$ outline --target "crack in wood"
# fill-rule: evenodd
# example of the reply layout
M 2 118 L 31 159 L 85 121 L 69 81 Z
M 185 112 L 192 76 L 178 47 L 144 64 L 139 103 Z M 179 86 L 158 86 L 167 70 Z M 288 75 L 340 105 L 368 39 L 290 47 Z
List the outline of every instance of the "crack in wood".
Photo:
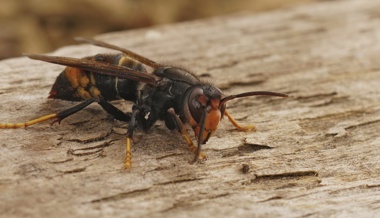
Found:
M 78 167 L 80 168 L 76 168 L 68 170 L 57 170 L 57 172 L 65 174 L 69 174 L 81 172 L 85 171 L 87 167 Z
M 73 161 L 75 159 L 71 157 L 72 158 L 67 158 L 63 160 L 49 161 L 48 162 L 48 163 L 55 164 L 60 164 L 65 163 L 71 161 Z
M 197 181 L 202 180 L 202 178 L 184 178 L 180 179 L 176 179 L 165 182 L 158 183 L 155 185 L 162 185 L 173 184 L 177 184 L 186 182 Z
M 344 102 L 348 100 L 348 96 L 344 96 L 340 97 L 333 97 L 329 99 L 321 100 L 319 101 L 321 102 L 317 102 L 313 104 L 308 105 L 311 107 L 322 107 L 327 106 L 332 104 L 336 104 Z
M 249 87 L 258 85 L 263 83 L 267 80 L 265 79 L 248 79 L 244 80 L 241 80 L 233 81 L 226 83 L 220 84 L 218 87 L 224 91 L 229 89 L 233 87 L 235 88 L 240 86 L 241 87 L 249 86 Z
M 94 146 L 87 147 L 74 149 L 70 148 L 67 152 L 67 154 L 73 155 L 76 156 L 83 156 L 90 155 L 101 152 L 103 151 L 105 147 L 108 147 L 113 144 L 111 143 L 116 140 L 110 140 Z M 93 151 L 88 151 L 90 150 L 95 150 Z M 87 152 L 84 152 L 85 151 Z
M 274 148 L 267 145 L 252 143 L 248 143 L 245 138 L 244 143 L 244 144 L 237 147 L 232 148 L 220 149 L 219 150 L 221 153 L 222 151 L 222 157 L 229 157 L 237 155 L 243 155 L 247 153 L 252 153 L 261 150 L 268 149 L 272 149 Z M 230 131 L 234 131 L 236 130 L 232 130 Z
M 225 69 L 233 67 L 238 64 L 239 64 L 239 61 L 235 60 L 231 61 L 227 63 L 223 63 L 219 65 L 210 67 L 206 69 L 206 71 L 210 71 L 218 69 Z
M 380 122 L 380 119 L 376 119 L 374 120 L 368 121 L 352 125 L 345 127 L 345 130 L 349 130 L 360 127 L 373 124 Z
M 127 192 L 123 192 L 110 196 L 97 199 L 90 201 L 90 203 L 100 203 L 114 201 L 118 201 L 127 198 L 132 197 L 136 197 L 134 196 L 140 195 L 147 192 L 147 191 L 151 189 L 151 187 L 149 187 L 145 188 L 138 189 L 131 191 Z
M 267 190 L 291 189 L 302 187 L 308 189 L 312 189 L 321 185 L 321 179 L 318 178 L 318 172 L 311 170 L 309 171 L 302 171 L 290 172 L 275 174 L 266 174 L 262 175 L 254 174 L 256 176 L 246 183 L 246 185 L 253 184 L 254 189 Z
M 265 82 L 265 79 L 261 80 L 257 80 L 245 81 L 234 81 L 229 83 L 229 84 L 231 87 L 242 86 L 253 86 L 258 85 Z
M 339 195 L 340 193 L 358 189 L 376 188 L 380 187 L 380 184 L 375 184 L 374 187 L 368 187 L 368 185 L 357 185 L 349 187 L 339 188 L 336 189 L 332 191 L 328 189 L 329 190 L 318 190 L 311 192 L 303 194 L 287 197 L 286 199 L 290 200 L 298 198 L 302 198 L 306 196 L 315 195 L 320 195 L 324 193 L 328 193 L 330 195 L 335 195 L 333 194 Z M 371 186 L 370 184 L 369 186 Z
M 113 130 L 110 130 L 105 133 L 98 136 L 92 137 L 94 138 L 82 139 L 75 138 L 73 139 L 69 139 L 66 141 L 75 142 L 84 143 L 84 144 L 93 142 L 105 140 L 107 137 L 111 135 L 112 131 Z
M 173 153 L 164 155 L 157 157 L 156 156 L 156 160 L 164 159 L 170 157 L 177 156 L 181 156 L 185 154 L 186 153 L 181 152 L 183 153 Z
M 316 98 L 323 98 L 327 97 L 336 96 L 338 93 L 335 91 L 331 91 L 333 92 L 318 93 L 314 93 L 310 95 L 306 95 L 302 96 L 302 95 L 296 97 L 293 99 L 300 100 L 306 100 L 306 101 L 310 99 L 312 99 L 312 100 Z
M 67 151 L 67 155 L 68 154 L 76 156 L 86 156 L 98 153 L 103 151 L 103 148 L 100 148 L 93 151 L 87 152 L 77 152 L 76 150 L 70 149 Z
M 272 180 L 287 179 L 303 177 L 318 177 L 318 172 L 314 171 L 315 170 L 312 170 L 308 171 L 302 171 L 288 172 L 276 174 L 266 174 L 258 175 L 260 174 L 255 174 L 255 179 L 254 177 L 253 181 Z
M 380 184 L 367 184 L 363 187 L 368 188 L 379 188 L 380 186 Z
M 357 185 L 355 186 L 342 188 L 331 191 L 329 191 L 327 192 L 331 195 L 341 195 L 343 193 L 354 190 L 362 190 L 375 188 L 379 188 L 380 185 L 371 185 L 373 186 L 369 185 L 370 186 L 366 185 Z
M 268 202 L 268 201 L 277 200 L 283 199 L 283 197 L 281 196 L 274 196 L 260 201 L 256 201 L 259 203 Z
M 310 95 L 298 96 L 294 97 L 294 99 L 301 103 L 308 104 L 309 104 L 310 107 L 321 107 L 329 105 L 333 103 L 339 103 L 343 101 L 348 99 L 348 96 L 338 96 L 338 93 L 334 91 L 333 92 L 321 93 L 317 93 Z
M 334 113 L 326 114 L 319 116 L 311 118 L 306 118 L 300 119 L 300 126 L 304 129 L 310 131 L 323 131 L 331 129 L 326 135 L 336 135 L 340 132 L 334 133 L 336 132 L 332 132 L 331 128 L 338 128 L 343 131 L 347 128 L 352 126 L 352 129 L 359 124 L 347 124 L 340 126 L 337 125 L 337 122 L 344 120 L 353 120 L 354 118 L 358 119 L 362 119 L 363 116 L 368 116 L 369 113 L 374 113 L 374 111 L 368 109 L 362 109 L 346 111 Z M 363 121 L 363 125 L 371 124 L 372 121 Z M 377 119 L 373 121 L 374 123 L 379 122 L 379 120 Z
M 160 211 L 161 212 L 167 212 L 176 209 L 180 209 L 185 207 L 189 207 L 192 203 L 203 202 L 206 200 L 211 200 L 220 198 L 231 195 L 231 193 L 227 192 L 225 193 L 213 195 L 207 195 L 203 194 L 201 195 L 197 195 L 198 198 L 194 199 L 195 198 L 187 199 L 189 198 L 183 199 L 182 199 L 176 202 L 170 207 Z
M 247 138 L 244 139 L 244 144 L 238 147 L 238 150 L 243 153 L 250 153 L 265 149 L 272 149 L 274 148 L 264 144 L 251 143 L 247 142 Z

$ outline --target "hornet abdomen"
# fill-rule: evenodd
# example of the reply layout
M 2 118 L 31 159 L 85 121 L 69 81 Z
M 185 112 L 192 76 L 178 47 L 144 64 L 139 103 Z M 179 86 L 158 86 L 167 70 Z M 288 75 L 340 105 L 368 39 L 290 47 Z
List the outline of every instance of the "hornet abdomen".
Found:
M 59 99 L 73 101 L 81 101 L 92 98 L 102 99 L 108 101 L 120 99 L 124 99 L 130 101 L 135 101 L 137 98 L 137 89 L 139 82 L 134 80 L 122 79 L 117 77 L 100 74 L 72 67 L 66 67 L 57 78 L 49 94 L 49 98 Z M 127 55 L 123 54 L 109 55 L 111 54 L 99 54 L 94 56 L 83 58 L 85 59 L 108 63 L 112 65 L 117 65 L 132 69 L 140 72 L 147 73 L 146 69 L 143 67 L 141 63 L 128 57 Z

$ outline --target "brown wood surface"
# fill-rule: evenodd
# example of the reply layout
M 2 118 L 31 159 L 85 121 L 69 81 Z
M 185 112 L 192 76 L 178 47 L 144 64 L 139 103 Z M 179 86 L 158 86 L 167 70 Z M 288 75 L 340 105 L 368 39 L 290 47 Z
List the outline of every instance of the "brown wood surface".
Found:
M 50 126 L 48 122 L 25 129 L 0 131 L 0 217 L 312 217 L 375 217 L 380 214 L 380 136 L 380 1 L 329 1 L 260 14 L 242 14 L 138 30 L 101 35 L 99 39 L 133 50 L 155 60 L 185 66 L 206 80 L 211 80 L 228 94 L 257 90 L 268 90 L 288 93 L 292 97 L 287 99 L 262 97 L 239 99 L 229 103 L 229 112 L 242 124 L 256 124 L 257 132 L 238 132 L 225 120 L 204 148 L 209 158 L 204 164 L 188 165 L 193 156 L 180 135 L 169 131 L 160 123 L 147 133 L 137 132 L 133 145 L 133 167 L 130 171 L 123 170 L 126 123 L 115 121 L 95 104 L 65 120 L 59 125 Z M 51 85 L 63 67 L 23 58 L 0 61 L 0 122 L 20 122 L 73 106 L 72 102 L 45 99 Z M 74 45 L 57 50 L 54 55 L 81 57 L 109 51 L 89 45 Z M 119 101 L 114 104 L 127 112 L 131 104 Z

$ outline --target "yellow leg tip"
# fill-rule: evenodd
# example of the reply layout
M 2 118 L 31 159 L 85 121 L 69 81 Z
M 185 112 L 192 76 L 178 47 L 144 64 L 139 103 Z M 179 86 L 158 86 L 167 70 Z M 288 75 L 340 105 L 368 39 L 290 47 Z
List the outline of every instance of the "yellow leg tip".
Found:
M 130 169 L 132 165 L 131 156 L 131 138 L 127 137 L 126 144 L 126 154 L 124 164 L 124 168 L 126 169 Z
M 205 153 L 201 152 L 199 155 L 199 160 L 204 161 L 205 159 L 206 161 L 208 157 L 207 156 Z
M 253 125 L 244 126 L 240 126 L 230 114 L 226 111 L 224 113 L 228 118 L 229 120 L 235 127 L 236 128 L 241 131 L 254 131 L 252 132 L 256 131 L 256 127 Z
M 124 166 L 125 169 L 127 170 L 131 169 L 131 162 L 129 161 L 130 162 L 125 161 Z
M 250 125 L 246 126 L 240 126 L 236 128 L 242 131 L 251 131 L 255 132 L 256 131 L 256 127 L 253 125 Z
M 25 128 L 32 125 L 54 118 L 57 118 L 57 114 L 50 114 L 45 116 L 23 123 L 0 123 L 0 129 L 12 129 L 21 128 Z

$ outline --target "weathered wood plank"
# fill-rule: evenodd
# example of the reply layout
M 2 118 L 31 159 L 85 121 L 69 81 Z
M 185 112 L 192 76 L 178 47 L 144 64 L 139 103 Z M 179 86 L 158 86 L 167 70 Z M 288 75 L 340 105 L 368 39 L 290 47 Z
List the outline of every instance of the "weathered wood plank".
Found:
M 206 80 L 211 80 L 229 94 L 253 90 L 268 90 L 290 93 L 292 98 L 282 99 L 265 97 L 240 99 L 229 104 L 229 111 L 242 123 L 255 123 L 258 131 L 245 133 L 235 131 L 228 122 L 223 122 L 216 134 L 203 149 L 210 158 L 203 164 L 191 165 L 187 163 L 192 157 L 181 137 L 168 131 L 161 123 L 147 133 L 138 132 L 133 147 L 133 170 L 123 171 L 125 123 L 114 121 L 95 104 L 57 125 L 42 124 L 31 127 L 27 130 L 1 130 L 0 175 L 0 212 L 5 217 L 139 217 L 211 217 L 251 216 L 264 217 L 288 216 L 295 217 L 375 217 L 380 211 L 380 166 L 379 162 L 380 84 L 380 0 L 372 1 L 333 1 L 261 14 L 243 14 L 138 30 L 103 35 L 98 38 L 136 51 L 154 60 L 182 65 L 191 69 Z M 69 107 L 74 103 L 45 100 L 50 87 L 62 67 L 20 58 L 0 62 L 0 122 L 22 121 Z M 58 50 L 53 54 L 80 57 L 95 54 L 105 50 L 87 45 L 75 45 Z M 130 104 L 117 101 L 117 106 L 128 112 Z M 243 164 L 250 169 L 243 173 Z

